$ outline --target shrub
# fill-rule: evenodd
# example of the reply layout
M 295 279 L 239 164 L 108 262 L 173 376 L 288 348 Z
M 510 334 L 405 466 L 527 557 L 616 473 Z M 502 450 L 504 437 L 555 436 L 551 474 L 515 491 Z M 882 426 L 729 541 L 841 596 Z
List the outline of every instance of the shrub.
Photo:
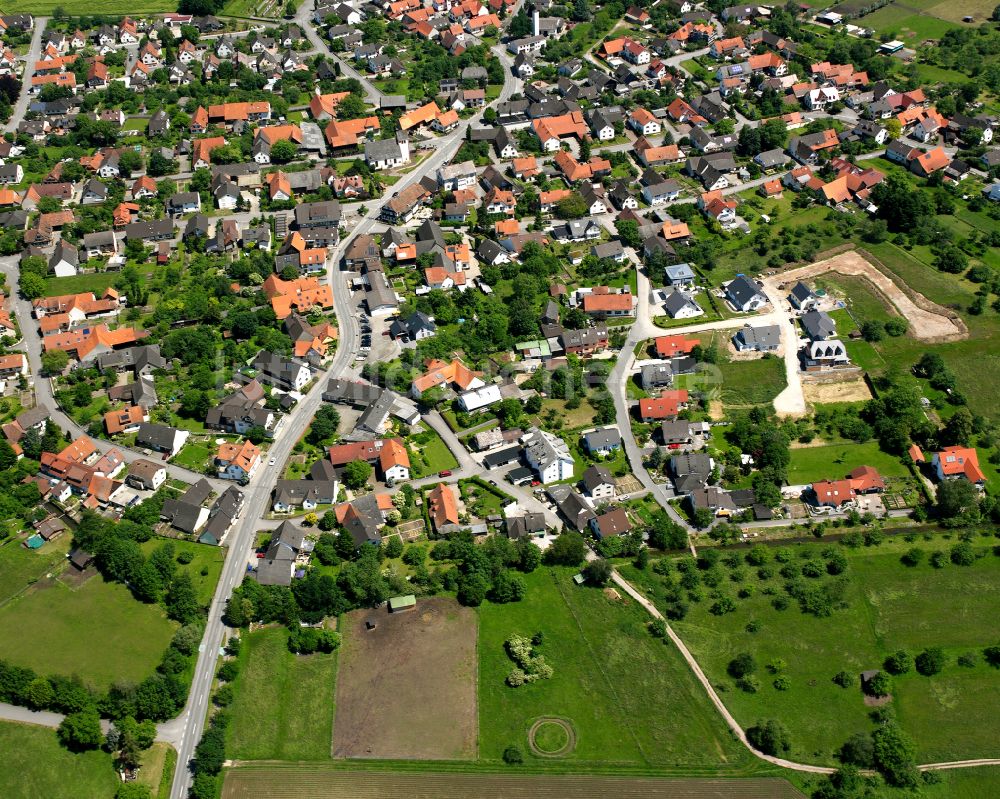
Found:
M 879 671 L 866 682 L 863 687 L 866 694 L 875 697 L 882 697 L 887 696 L 891 693 L 892 687 L 891 679 L 886 672 Z
M 921 549 L 917 547 L 913 547 L 901 556 L 901 562 L 908 567 L 916 567 L 922 562 L 925 556 L 925 552 Z
M 515 765 L 523 763 L 523 756 L 519 748 L 515 746 L 509 746 L 504 751 L 502 756 L 505 763 L 511 765 Z
M 839 759 L 843 763 L 849 764 L 863 768 L 872 768 L 874 764 L 874 748 L 871 735 L 860 732 L 851 736 L 842 746 L 838 754 Z
M 926 649 L 917 656 L 915 660 L 915 667 L 919 674 L 926 676 L 932 676 L 940 672 L 946 663 L 946 657 L 942 649 L 937 647 Z
M 789 689 L 791 684 L 789 679 L 786 675 L 781 675 L 774 680 L 773 685 L 775 689 L 780 691 L 784 691 Z
M 974 549 L 970 543 L 964 541 L 952 546 L 950 553 L 950 561 L 956 565 L 965 566 L 970 566 L 976 561 L 976 554 Z
M 840 671 L 832 678 L 834 683 L 843 688 L 850 688 L 855 684 L 856 680 L 855 676 L 851 673 L 846 671 Z
M 193 559 L 193 553 L 188 550 L 182 550 L 176 557 L 177 562 L 183 565 L 190 563 Z
M 774 756 L 786 753 L 791 749 L 791 745 L 789 733 L 782 723 L 776 720 L 760 721 L 746 730 L 747 739 L 754 748 L 765 754 Z
M 904 650 L 898 650 L 886 658 L 884 665 L 886 670 L 891 674 L 896 675 L 908 673 L 913 666 L 913 658 Z
M 757 664 L 755 659 L 751 653 L 745 652 L 738 655 L 730 661 L 727 667 L 728 674 L 735 679 L 741 678 L 753 673 L 757 670 Z

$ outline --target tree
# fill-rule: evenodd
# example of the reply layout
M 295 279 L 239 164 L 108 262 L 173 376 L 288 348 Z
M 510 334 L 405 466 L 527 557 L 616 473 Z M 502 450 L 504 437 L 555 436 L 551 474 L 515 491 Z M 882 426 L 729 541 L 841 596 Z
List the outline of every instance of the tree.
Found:
M 104 741 L 104 737 L 100 724 L 100 718 L 96 710 L 89 709 L 67 715 L 60 724 L 57 730 L 57 734 L 61 743 L 72 751 L 80 751 L 99 748 Z
M 295 159 L 298 153 L 298 149 L 296 145 L 289 140 L 282 139 L 274 143 L 271 147 L 270 157 L 272 161 L 279 163 L 286 163 Z
M 555 565 L 578 566 L 585 558 L 586 550 L 583 538 L 578 532 L 570 531 L 563 531 L 552 543 L 550 547 L 546 550 L 544 558 L 546 563 Z
M 523 755 L 520 750 L 520 749 L 515 746 L 509 746 L 504 751 L 502 756 L 505 763 L 512 765 L 517 765 L 523 763 Z
M 773 719 L 765 721 L 759 721 L 753 726 L 746 729 L 747 740 L 754 748 L 767 755 L 775 756 L 787 753 L 791 748 L 791 744 L 789 732 L 781 722 Z
M 598 559 L 589 562 L 585 565 L 582 571 L 584 577 L 587 583 L 596 586 L 602 586 L 607 584 L 611 578 L 613 569 L 609 561 L 602 559 Z
M 30 300 L 38 298 L 45 294 L 45 283 L 42 277 L 33 273 L 21 274 L 19 283 L 21 293 L 25 298 Z
M 707 508 L 700 507 L 695 509 L 692 514 L 692 521 L 694 525 L 700 529 L 704 529 L 708 527 L 713 523 L 715 516 L 713 512 Z
M 915 763 L 915 747 L 912 741 L 895 723 L 887 723 L 875 730 L 872 735 L 874 765 L 890 785 L 898 787 L 915 787 L 919 781 L 919 775 Z
M 385 540 L 385 554 L 387 558 L 397 558 L 401 556 L 404 548 L 402 540 L 398 535 L 394 535 Z
M 933 676 L 940 672 L 946 663 L 946 656 L 942 649 L 938 647 L 932 647 L 926 649 L 917 656 L 915 660 L 915 665 L 917 672 L 924 676 Z
M 373 472 L 372 466 L 365 461 L 355 460 L 347 464 L 344 469 L 344 479 L 346 486 L 352 489 L 359 489 L 366 485 Z
M 501 401 L 497 407 L 497 414 L 505 429 L 515 427 L 524 415 L 524 407 L 520 400 L 513 398 L 506 398 Z
M 942 442 L 946 445 L 968 445 L 974 435 L 975 429 L 974 419 L 970 410 L 965 407 L 960 407 L 947 421 L 940 435 Z
M 457 587 L 457 599 L 461 604 L 471 607 L 477 607 L 482 604 L 491 588 L 490 584 L 485 575 L 479 572 L 460 575 Z
M 978 494 L 975 487 L 968 481 L 962 478 L 943 481 L 937 487 L 935 511 L 938 517 L 944 519 L 954 519 L 969 510 L 976 507 L 978 500 Z
M 874 764 L 874 748 L 871 735 L 859 732 L 851 736 L 841 747 L 838 756 L 842 763 L 848 764 L 862 768 L 871 768 Z
M 526 587 L 523 578 L 514 572 L 507 570 L 503 570 L 496 577 L 489 596 L 492 601 L 500 604 L 518 601 L 522 599 L 526 591 Z
M 542 556 L 541 550 L 533 543 L 526 539 L 520 539 L 517 544 L 518 560 L 517 566 L 519 570 L 525 573 L 530 573 L 534 571 L 541 562 Z
M 566 220 L 578 219 L 584 217 L 588 211 L 588 206 L 580 194 L 574 191 L 568 196 L 557 202 L 555 209 L 555 214 L 558 218 Z
M 198 617 L 200 610 L 195 591 L 190 576 L 187 572 L 181 572 L 175 576 L 168 589 L 165 602 L 169 617 L 184 624 L 191 622 Z
M 900 675 L 909 672 L 913 665 L 913 658 L 904 650 L 898 650 L 886 658 L 885 663 L 885 669 L 890 673 L 894 675 Z
M 177 172 L 177 165 L 175 161 L 167 158 L 158 150 L 154 150 L 149 159 L 147 170 L 148 174 L 153 177 L 160 177 Z

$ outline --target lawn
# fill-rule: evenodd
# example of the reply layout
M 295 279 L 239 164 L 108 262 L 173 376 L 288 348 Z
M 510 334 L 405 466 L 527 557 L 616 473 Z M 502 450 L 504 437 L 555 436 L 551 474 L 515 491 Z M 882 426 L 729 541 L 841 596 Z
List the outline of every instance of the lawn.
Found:
M 936 570 L 925 561 L 912 569 L 900 563 L 900 553 L 917 545 L 927 554 L 955 543 L 940 538 L 911 544 L 898 537 L 876 549 L 852 550 L 833 544 L 848 560 L 843 601 L 826 619 L 803 613 L 794 599 L 785 611 L 774 609 L 771 596 L 784 594 L 781 563 L 770 562 L 774 575 L 762 580 L 756 570 L 741 565 L 737 571 L 721 564 L 711 571 L 722 578 L 718 589 L 700 587 L 701 594 L 718 591 L 735 599 L 736 611 L 719 616 L 709 613 L 710 599 L 691 603 L 686 618 L 673 624 L 715 685 L 721 687 L 723 700 L 744 727 L 761 718 L 779 718 L 791 732 L 793 760 L 832 763 L 835 750 L 852 734 L 873 729 L 856 677 L 864 669 L 880 668 L 887 655 L 903 647 L 914 656 L 927 646 L 943 646 L 949 659 L 941 674 L 928 678 L 913 673 L 893 679 L 894 703 L 900 723 L 916 741 L 919 762 L 998 756 L 995 719 L 1000 709 L 1000 673 L 984 664 L 980 653 L 975 667 L 963 668 L 956 663 L 957 656 L 997 642 L 993 611 L 1000 596 L 1000 559 L 987 554 L 970 567 L 948 565 Z M 738 688 L 726 672 L 729 661 L 740 652 L 749 652 L 756 658 L 759 689 L 752 694 Z M 625 566 L 622 570 L 630 580 L 643 585 L 662 607 L 665 580 L 677 581 L 677 573 L 664 577 Z M 797 545 L 792 561 L 801 565 L 800 554 L 822 559 L 823 544 Z M 831 680 L 842 669 L 855 677 L 854 685 L 843 689 Z M 835 579 L 825 576 L 815 579 L 802 577 L 811 587 Z M 779 674 L 788 680 L 784 691 L 772 685 Z M 735 598 L 740 587 L 749 588 L 749 598 Z M 757 622 L 756 633 L 746 630 L 750 621 Z
M 0 603 L 5 603 L 30 584 L 58 566 L 63 562 L 71 541 L 70 533 L 65 533 L 57 539 L 47 543 L 37 550 L 30 550 L 22 546 L 19 540 L 11 539 L 0 548 Z
M 86 683 L 102 689 L 117 681 L 139 682 L 152 672 L 170 641 L 176 626 L 159 606 L 142 604 L 133 598 L 128 589 L 118 583 L 107 583 L 99 576 L 94 576 L 75 591 L 60 582 L 29 592 L 0 609 L 0 657 L 45 674 L 79 675 Z
M 116 272 L 89 272 L 67 277 L 48 277 L 45 281 L 46 296 L 54 296 L 92 291 L 97 295 L 102 294 L 108 287 L 112 286 L 120 275 Z M 91 11 L 86 13 L 100 13 Z
M 511 605 L 484 604 L 480 609 L 479 673 L 480 761 L 498 763 L 506 746 L 518 746 L 535 767 L 577 770 L 591 768 L 648 768 L 729 772 L 749 765 L 748 754 L 732 741 L 722 722 L 678 654 L 647 634 L 645 613 L 633 603 L 610 598 L 599 589 L 575 586 L 571 579 L 574 569 L 544 568 L 525 576 L 526 598 Z M 538 651 L 554 669 L 552 678 L 516 688 L 509 688 L 504 682 L 513 665 L 503 645 L 512 633 L 531 636 L 538 631 L 545 637 Z M 569 720 L 576 734 L 575 750 L 562 758 L 540 760 L 529 754 L 527 732 L 533 720 L 543 716 Z
M 213 442 L 190 440 L 172 460 L 173 464 L 187 468 L 200 474 L 204 473 L 206 465 L 213 459 L 218 448 Z
M 863 444 L 851 442 L 822 446 L 798 447 L 791 450 L 791 461 L 788 468 L 788 482 L 792 485 L 799 485 L 825 479 L 839 479 L 858 466 L 865 465 L 875 467 L 883 477 L 910 477 L 909 471 L 896 456 L 883 452 L 874 440 Z
M 175 563 L 179 572 L 185 572 L 190 576 L 200 604 L 207 607 L 212 600 L 225 558 L 225 550 L 220 547 L 209 546 L 188 541 L 170 539 L 176 554 L 189 551 L 194 558 L 187 564 Z M 163 543 L 165 539 L 153 538 L 140 546 L 146 555 Z
M 410 459 L 415 477 L 437 474 L 441 471 L 455 469 L 458 465 L 457 461 L 436 431 L 428 429 L 420 432 L 420 437 L 428 439 L 423 443 L 411 442 L 412 453 L 416 456 Z
M 236 696 L 231 706 L 232 722 L 229 727 L 227 753 L 232 758 L 251 760 L 271 759 L 286 760 L 326 759 L 330 757 L 337 661 L 337 654 L 294 655 L 287 650 L 287 631 L 283 628 L 268 628 L 244 635 Z
M 74 754 L 61 746 L 53 730 L 39 726 L 2 721 L 0 725 L 0 751 L 4 752 L 5 767 L 0 770 L 0 794 L 7 799 L 79 799 L 83 797 L 112 797 L 119 782 L 111 757 L 102 750 Z
M 281 3 L 264 0 L 228 0 L 221 11 L 221 15 L 243 17 L 260 17 L 277 18 L 285 6 Z

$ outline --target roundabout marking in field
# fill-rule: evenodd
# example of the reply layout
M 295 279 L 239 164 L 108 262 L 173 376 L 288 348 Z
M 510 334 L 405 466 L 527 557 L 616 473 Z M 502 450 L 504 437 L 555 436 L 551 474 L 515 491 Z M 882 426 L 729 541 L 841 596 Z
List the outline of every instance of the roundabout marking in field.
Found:
M 576 735 L 574 727 L 568 720 L 556 717 L 541 717 L 534 721 L 528 731 L 528 742 L 532 753 L 538 757 L 549 758 L 563 757 L 569 754 L 576 748 Z M 566 739 L 556 750 L 548 751 L 540 747 L 536 740 L 540 730 L 549 725 L 560 728 Z

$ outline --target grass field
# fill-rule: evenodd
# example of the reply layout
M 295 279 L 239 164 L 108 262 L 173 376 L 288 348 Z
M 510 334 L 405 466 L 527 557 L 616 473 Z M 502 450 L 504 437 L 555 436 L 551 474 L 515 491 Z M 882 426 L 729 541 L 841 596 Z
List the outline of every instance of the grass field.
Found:
M 268 628 L 246 635 L 240 656 L 240 672 L 235 700 L 231 706 L 232 721 L 229 727 L 227 752 L 232 758 L 252 760 L 258 759 L 301 760 L 329 758 L 334 710 L 334 689 L 338 654 L 294 655 L 287 650 L 287 632 L 282 628 Z
M 894 678 L 893 693 L 899 721 L 917 742 L 919 762 L 1000 756 L 993 719 L 1000 710 L 1000 673 L 985 666 L 980 655 L 974 668 L 957 666 L 956 656 L 997 642 L 992 612 L 1000 595 L 1000 559 L 988 554 L 970 567 L 947 566 L 936 570 L 926 562 L 912 569 L 901 564 L 900 554 L 912 545 L 930 551 L 949 548 L 953 541 L 939 539 L 911 544 L 896 538 L 877 549 L 854 551 L 838 546 L 849 558 L 844 606 L 825 619 L 801 612 L 794 601 L 786 610 L 775 610 L 766 589 L 782 595 L 785 578 L 776 573 L 761 580 L 755 570 L 745 568 L 735 581 L 721 565 L 723 579 L 718 590 L 732 597 L 742 585 L 752 589 L 748 599 L 736 599 L 737 611 L 717 617 L 708 612 L 709 600 L 691 604 L 687 618 L 673 624 L 715 685 L 722 687 L 722 699 L 744 727 L 761 718 L 778 718 L 790 729 L 793 747 L 788 757 L 799 761 L 832 763 L 835 750 L 853 733 L 872 729 L 858 684 L 845 689 L 831 681 L 841 669 L 855 675 L 865 669 L 880 668 L 885 656 L 903 647 L 914 656 L 927 646 L 942 646 L 950 657 L 942 673 L 928 679 L 914 673 Z M 755 655 L 760 689 L 751 694 L 737 688 L 725 672 L 730 659 L 744 651 Z M 662 601 L 663 577 L 626 566 L 621 569 L 629 579 L 649 590 L 654 601 Z M 819 557 L 822 546 L 809 544 L 795 548 Z M 785 691 L 772 686 L 778 673 L 789 680 Z M 758 632 L 746 631 L 750 620 L 759 623 Z M 776 674 L 764 667 L 777 664 Z
M 2 721 L 0 725 L 0 751 L 4 752 L 4 768 L 0 770 L 0 795 L 8 799 L 71 799 L 112 797 L 119 782 L 110 756 L 101 750 L 73 754 L 59 744 L 54 730 L 38 726 Z
M 747 766 L 748 754 L 732 741 L 717 714 L 677 654 L 649 635 L 645 628 L 646 615 L 636 605 L 608 598 L 601 590 L 574 586 L 570 569 L 542 569 L 525 576 L 527 591 L 523 601 L 505 606 L 485 604 L 480 608 L 479 674 L 480 760 L 498 763 L 506 746 L 519 746 L 533 766 L 568 769 L 647 767 L 724 771 Z M 538 651 L 554 669 L 553 678 L 513 689 L 504 683 L 512 667 L 503 643 L 513 633 L 529 636 L 541 630 L 545 638 Z M 528 754 L 527 731 L 532 721 L 542 716 L 566 719 L 573 725 L 577 738 L 575 750 L 564 758 L 540 760 Z
M 18 540 L 12 539 L 0 548 L 0 604 L 5 603 L 31 583 L 40 578 L 63 562 L 71 542 L 71 536 L 67 533 L 55 540 L 47 543 L 37 550 L 30 550 L 22 546 Z
M 189 564 L 176 564 L 178 571 L 188 573 L 196 591 L 199 603 L 207 607 L 211 600 L 222 569 L 225 553 L 221 547 L 208 546 L 187 541 L 171 540 L 176 553 L 189 552 L 194 556 Z M 158 546 L 163 543 L 163 539 L 153 538 L 140 546 L 147 555 Z
M 116 681 L 140 681 L 152 672 L 170 641 L 176 626 L 159 606 L 141 604 L 120 584 L 104 582 L 100 576 L 94 576 L 75 591 L 58 582 L 29 592 L 0 609 L 0 656 L 18 665 L 28 666 L 43 674 L 79 675 L 86 683 L 102 689 Z
M 874 440 L 863 444 L 851 442 L 822 446 L 802 447 L 791 449 L 791 462 L 788 469 L 788 483 L 794 485 L 804 484 L 824 479 L 840 479 L 855 468 L 863 465 L 872 466 L 878 470 L 883 477 L 907 477 L 910 473 L 897 457 L 883 452 Z
M 45 280 L 46 296 L 86 292 L 91 291 L 98 295 L 102 293 L 118 279 L 119 274 L 114 272 L 91 272 L 68 277 L 50 277 Z M 90 11 L 84 13 L 104 13 L 102 12 Z M 121 13 L 133 13 L 123 11 Z
M 403 773 L 385 773 L 336 770 L 330 765 L 310 764 L 303 766 L 249 765 L 227 772 L 222 799 L 270 799 L 278 795 L 292 799 L 320 797 L 324 799 L 411 799 L 416 796 L 440 799 L 468 799 L 472 797 L 535 797 L 539 799 L 576 799 L 593 796 L 621 799 L 802 799 L 803 794 L 782 779 L 656 779 L 629 777 L 565 776 L 533 776 L 513 774 Z
M 735 407 L 770 403 L 786 386 L 784 361 L 780 358 L 774 357 L 750 361 L 732 362 L 727 361 L 719 364 L 722 379 L 721 396 L 724 406 Z
M 475 760 L 477 731 L 475 670 L 476 652 L 476 614 L 447 597 L 420 598 L 415 610 L 390 615 L 386 608 L 354 611 L 343 617 L 341 627 L 344 636 L 337 682 L 337 714 L 334 726 L 333 757 L 450 760 Z M 368 619 L 376 623 L 375 629 L 365 629 Z
M 874 29 L 877 33 L 888 32 L 897 38 L 911 45 L 920 43 L 928 39 L 938 39 L 946 32 L 955 27 L 953 23 L 927 13 L 915 14 L 909 4 L 899 5 L 894 3 L 861 18 L 858 24 Z M 960 11 L 965 13 L 965 4 L 953 4 L 956 14 Z

